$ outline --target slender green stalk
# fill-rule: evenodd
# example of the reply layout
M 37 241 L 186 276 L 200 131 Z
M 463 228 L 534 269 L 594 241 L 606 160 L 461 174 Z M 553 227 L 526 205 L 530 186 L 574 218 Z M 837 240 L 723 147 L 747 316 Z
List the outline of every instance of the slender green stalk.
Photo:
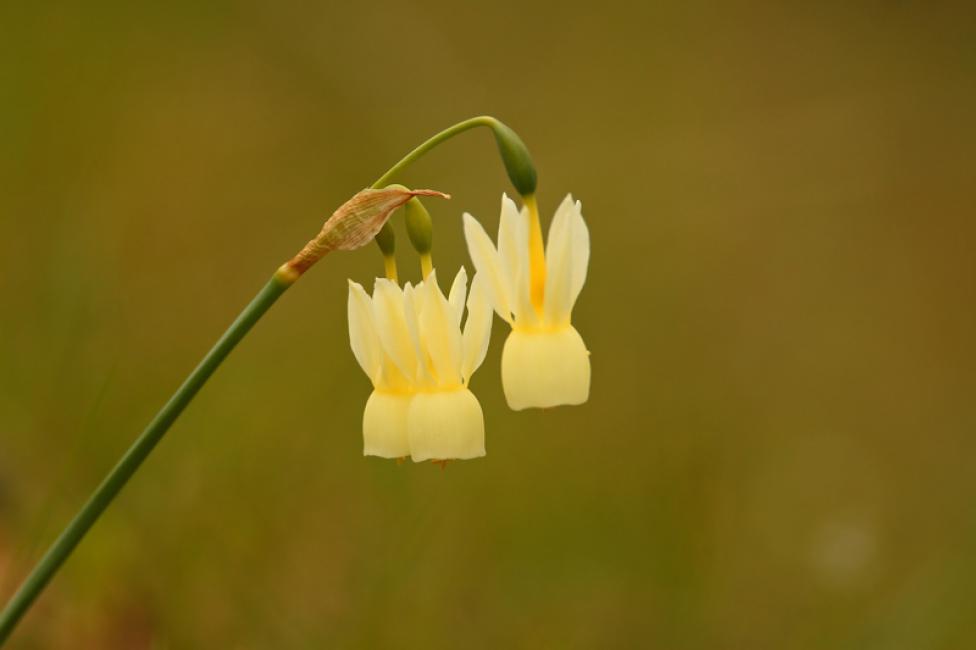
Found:
M 490 116 L 478 116 L 458 123 L 436 134 L 415 148 L 371 185 L 373 189 L 385 188 L 403 170 L 435 147 L 459 134 L 480 126 L 487 127 L 492 131 L 501 158 L 510 180 L 517 191 L 525 197 L 531 197 L 535 192 L 537 181 L 536 169 L 527 148 L 517 134 L 505 124 Z M 386 222 L 376 237 L 376 241 L 384 255 L 388 269 L 392 268 L 395 276 L 395 238 L 390 224 Z
M 275 275 L 262 289 L 231 325 L 127 451 L 52 545 L 10 600 L 0 616 L 0 646 L 4 643 L 20 619 L 87 532 L 143 462 L 170 427 L 221 363 L 261 317 L 288 288 L 291 283 Z
M 418 146 L 410 152 L 371 185 L 372 188 L 381 188 L 387 186 L 402 171 L 429 151 L 445 141 L 463 132 L 479 126 L 493 127 L 499 121 L 489 116 L 478 116 L 458 123 L 436 134 Z

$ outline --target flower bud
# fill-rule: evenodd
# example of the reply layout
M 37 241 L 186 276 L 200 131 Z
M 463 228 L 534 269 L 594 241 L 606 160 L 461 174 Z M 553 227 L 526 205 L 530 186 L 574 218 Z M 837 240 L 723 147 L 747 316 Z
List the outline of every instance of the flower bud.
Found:
M 395 255 L 395 235 L 388 221 L 382 227 L 375 237 L 375 239 L 382 253 L 385 257 L 389 257 Z
M 296 274 L 300 275 L 326 254 L 334 250 L 354 250 L 367 244 L 378 234 L 394 210 L 402 206 L 414 196 L 437 196 L 443 198 L 451 198 L 446 194 L 432 190 L 411 190 L 401 185 L 392 185 L 381 189 L 365 189 L 359 192 L 337 209 L 325 223 L 320 233 L 312 240 L 287 264 Z
M 413 197 L 405 204 L 405 221 L 408 235 L 412 244 L 418 253 L 422 255 L 430 253 L 432 245 L 432 220 L 428 212 L 419 199 Z
M 490 123 L 499 151 L 509 177 L 513 185 L 521 195 L 526 196 L 534 194 L 537 184 L 537 173 L 526 145 L 514 131 L 500 121 L 494 120 Z

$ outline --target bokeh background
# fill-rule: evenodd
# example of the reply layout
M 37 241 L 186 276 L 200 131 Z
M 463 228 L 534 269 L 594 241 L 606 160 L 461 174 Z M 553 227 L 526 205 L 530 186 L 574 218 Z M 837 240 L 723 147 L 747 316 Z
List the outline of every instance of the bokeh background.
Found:
M 503 326 L 473 384 L 486 413 L 488 457 L 440 468 L 362 458 L 359 424 L 369 385 L 347 348 L 346 277 L 368 284 L 383 266 L 375 248 L 330 257 L 285 296 L 222 367 L 26 617 L 10 648 L 82 648 L 962 648 L 976 645 L 976 478 L 974 474 L 974 246 L 976 11 L 944 2 L 760 3 L 373 2 L 360 4 L 231 2 L 77 3 L 55 1 L 0 5 L 0 595 L 5 599 L 111 465 L 268 275 L 306 241 L 334 208 L 433 132 L 473 114 L 494 114 L 518 130 L 535 154 L 545 218 L 568 191 L 582 200 L 594 243 L 590 275 L 573 317 L 593 353 L 593 395 L 586 406 L 523 414 L 507 411 L 498 379 Z M 453 193 L 450 203 L 430 203 L 436 226 L 435 263 L 450 273 L 467 260 L 458 216 L 467 209 L 495 229 L 501 191 L 511 191 L 488 133 L 475 130 L 440 148 L 400 180 Z M 416 279 L 417 265 L 397 218 L 403 275 Z

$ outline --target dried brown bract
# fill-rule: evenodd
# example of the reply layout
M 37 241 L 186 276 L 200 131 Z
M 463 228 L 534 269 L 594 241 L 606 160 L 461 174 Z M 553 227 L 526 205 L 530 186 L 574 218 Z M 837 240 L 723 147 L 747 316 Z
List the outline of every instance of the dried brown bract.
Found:
M 364 189 L 356 194 L 336 210 L 326 222 L 318 235 L 313 239 L 286 265 L 296 276 L 300 275 L 326 254 L 334 250 L 353 250 L 368 244 L 377 234 L 394 210 L 402 206 L 414 196 L 434 196 L 444 198 L 451 198 L 448 194 L 433 190 L 423 189 L 412 190 L 399 185 L 394 185 L 381 189 Z

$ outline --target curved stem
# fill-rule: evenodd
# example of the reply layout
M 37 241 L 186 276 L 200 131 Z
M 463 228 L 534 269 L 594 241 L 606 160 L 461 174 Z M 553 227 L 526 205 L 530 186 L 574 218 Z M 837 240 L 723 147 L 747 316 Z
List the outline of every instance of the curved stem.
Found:
M 478 116 L 458 123 L 438 133 L 418 146 L 410 152 L 370 186 L 375 189 L 387 186 L 397 174 L 435 147 L 441 143 L 463 132 L 479 126 L 493 127 L 497 123 L 496 119 L 490 116 Z
M 458 123 L 434 135 L 411 151 L 373 183 L 370 187 L 376 189 L 386 187 L 401 172 L 432 149 L 447 140 L 468 130 L 481 126 L 494 128 L 499 124 L 498 120 L 490 116 L 477 116 Z M 394 262 L 392 243 L 395 239 L 390 223 L 386 222 L 382 227 L 376 240 L 384 254 L 387 276 L 390 277 L 389 270 L 389 259 L 393 257 Z
M 87 532 L 121 490 L 212 374 L 261 317 L 291 285 L 289 279 L 276 273 L 240 314 L 173 395 L 109 473 L 27 577 L 0 614 L 0 645 L 3 645 L 21 618 Z

